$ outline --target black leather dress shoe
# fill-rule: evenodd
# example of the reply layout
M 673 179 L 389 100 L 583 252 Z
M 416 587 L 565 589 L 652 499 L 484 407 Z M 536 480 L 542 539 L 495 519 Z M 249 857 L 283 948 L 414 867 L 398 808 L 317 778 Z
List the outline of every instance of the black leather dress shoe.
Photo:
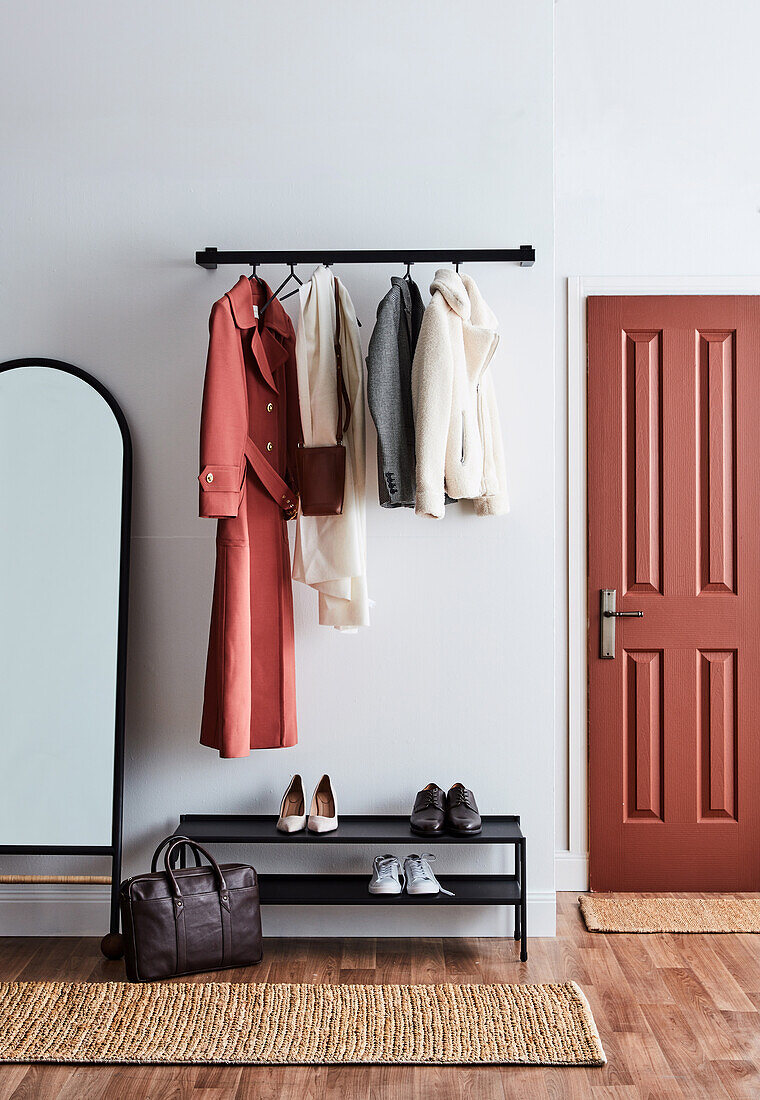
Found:
M 430 783 L 417 794 L 410 820 L 411 831 L 425 837 L 444 833 L 444 826 L 446 810 L 446 796 L 444 791 L 434 783 Z
M 448 832 L 460 836 L 475 835 L 481 832 L 482 822 L 473 794 L 460 783 L 456 783 L 450 789 L 447 796 L 447 801 L 445 822 Z

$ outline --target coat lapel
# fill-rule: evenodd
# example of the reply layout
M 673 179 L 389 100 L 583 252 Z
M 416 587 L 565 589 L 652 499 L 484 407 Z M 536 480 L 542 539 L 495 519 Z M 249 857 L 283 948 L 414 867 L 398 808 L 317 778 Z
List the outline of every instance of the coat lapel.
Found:
M 257 328 L 252 333 L 251 341 L 252 351 L 262 377 L 264 381 L 275 393 L 279 392 L 265 347 L 264 342 Z
M 227 293 L 236 326 L 242 331 L 251 331 L 251 346 L 255 360 L 263 380 L 275 393 L 279 393 L 275 373 L 288 357 L 286 342 L 292 335 L 292 327 L 287 314 L 278 300 L 272 301 L 263 316 L 257 317 L 257 311 L 271 296 L 271 289 L 264 281 L 253 283 L 245 276 L 241 276 L 233 288 Z

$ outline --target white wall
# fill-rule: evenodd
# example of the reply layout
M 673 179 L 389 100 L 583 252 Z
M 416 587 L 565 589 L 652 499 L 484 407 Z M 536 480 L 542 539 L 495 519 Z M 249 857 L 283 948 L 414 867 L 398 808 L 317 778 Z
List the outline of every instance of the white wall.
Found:
M 131 425 L 136 454 L 125 815 L 126 873 L 141 871 L 156 840 L 174 827 L 180 811 L 275 812 L 289 775 L 298 769 L 311 785 L 325 769 L 333 775 L 344 812 L 408 812 L 416 790 L 431 778 L 446 786 L 459 778 L 474 788 L 483 812 L 520 812 L 529 841 L 533 932 L 553 932 L 555 471 L 553 410 L 552 7 L 550 0 L 357 4 L 342 0 L 282 4 L 221 0 L 116 3 L 112 0 L 33 0 L 0 8 L 2 162 L 0 166 L 0 358 L 37 355 L 67 359 L 100 377 L 120 400 Z M 372 628 L 351 638 L 318 627 L 311 592 L 296 592 L 300 745 L 224 762 L 197 744 L 214 558 L 213 524 L 197 519 L 197 431 L 209 308 L 241 273 L 231 268 L 207 274 L 192 263 L 195 248 L 508 246 L 535 243 L 539 260 L 532 270 L 486 264 L 471 271 L 502 323 L 502 342 L 494 364 L 511 475 L 512 514 L 506 519 L 477 519 L 462 506 L 438 524 L 379 509 L 370 481 L 369 572 L 375 607 Z M 493 911 L 449 910 L 436 923 L 422 913 L 271 913 L 266 930 L 504 933 L 507 916 Z M 366 340 L 391 270 L 351 268 L 338 271 L 353 295 Z M 367 870 L 371 853 L 330 849 L 318 865 Z M 271 869 L 282 853 L 250 853 L 260 870 Z M 500 853 L 477 852 L 477 867 L 499 869 Z M 426 293 L 432 268 L 413 270 Z M 438 867 L 455 866 L 447 848 Z
M 647 0 L 634 4 L 601 0 L 558 0 L 555 11 L 557 368 L 557 453 L 558 531 L 566 530 L 565 394 L 566 390 L 565 283 L 568 276 L 607 277 L 743 276 L 760 273 L 760 145 L 757 139 L 760 98 L 756 57 L 760 26 L 760 9 L 741 0 L 673 2 Z M 562 578 L 558 587 L 557 729 L 567 728 L 565 587 Z M 569 849 L 567 739 L 559 733 L 557 760 L 557 849 Z M 583 888 L 583 844 L 575 839 L 573 857 L 558 858 L 558 887 Z M 557 539 L 557 573 L 565 578 L 565 546 L 563 538 Z M 694 284 L 683 283 L 683 292 L 694 292 Z

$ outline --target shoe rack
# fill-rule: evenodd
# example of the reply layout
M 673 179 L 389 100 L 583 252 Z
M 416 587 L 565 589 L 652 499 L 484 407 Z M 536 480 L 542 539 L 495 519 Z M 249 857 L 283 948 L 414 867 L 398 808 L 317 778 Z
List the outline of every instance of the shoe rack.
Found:
M 263 874 L 259 876 L 260 902 L 266 905 L 456 906 L 487 905 L 510 906 L 514 908 L 514 939 L 520 943 L 520 961 L 527 961 L 526 862 L 526 839 L 521 830 L 519 815 L 483 816 L 479 835 L 463 837 L 447 835 L 420 837 L 411 831 L 408 817 L 391 815 L 341 815 L 337 830 L 324 834 L 305 832 L 286 834 L 276 831 L 276 818 L 271 815 L 229 815 L 181 814 L 175 833 L 205 844 L 239 844 L 251 848 L 265 844 L 305 846 L 344 844 L 376 846 L 378 850 L 393 850 L 392 846 L 416 849 L 442 845 L 457 846 L 510 845 L 514 850 L 514 873 L 499 875 L 461 874 L 436 876 L 441 884 L 455 895 L 411 896 L 404 892 L 398 895 L 372 895 L 368 892 L 369 874 Z M 185 849 L 180 854 L 180 866 L 185 866 Z

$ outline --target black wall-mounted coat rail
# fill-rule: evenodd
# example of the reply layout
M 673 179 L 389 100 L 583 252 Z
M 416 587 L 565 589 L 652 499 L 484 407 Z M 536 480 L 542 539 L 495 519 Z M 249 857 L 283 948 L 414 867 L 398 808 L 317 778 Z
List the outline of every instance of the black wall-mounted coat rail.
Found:
M 296 264 L 312 265 L 323 264 L 378 263 L 386 264 L 429 263 L 452 263 L 509 262 L 518 263 L 523 267 L 533 266 L 535 259 L 535 247 L 524 244 L 518 248 L 508 249 L 359 250 L 341 251 L 298 251 L 219 251 L 215 246 L 196 252 L 196 264 L 209 270 L 215 270 L 219 264 L 232 265 Z

